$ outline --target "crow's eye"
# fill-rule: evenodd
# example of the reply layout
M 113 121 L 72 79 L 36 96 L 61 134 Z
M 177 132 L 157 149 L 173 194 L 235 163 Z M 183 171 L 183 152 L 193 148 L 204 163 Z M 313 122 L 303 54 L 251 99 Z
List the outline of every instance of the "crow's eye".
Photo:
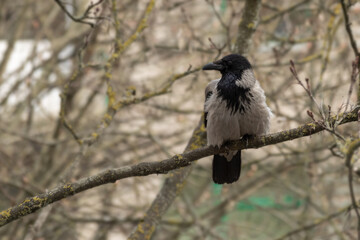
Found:
M 211 96 L 213 93 L 214 92 L 210 91 L 206 94 L 206 100 L 208 100 Z

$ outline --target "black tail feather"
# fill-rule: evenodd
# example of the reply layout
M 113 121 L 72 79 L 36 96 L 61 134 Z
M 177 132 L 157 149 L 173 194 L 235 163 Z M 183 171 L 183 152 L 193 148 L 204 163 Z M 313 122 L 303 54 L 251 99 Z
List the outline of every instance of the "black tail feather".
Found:
M 227 182 L 228 175 L 227 177 L 228 162 L 227 159 L 223 156 L 218 155 L 214 155 L 212 167 L 213 167 L 213 181 L 218 184 L 223 184 Z
M 240 176 L 241 168 L 241 151 L 237 151 L 237 152 L 229 162 L 226 158 L 226 157 L 219 155 L 214 155 L 213 162 L 213 181 L 218 184 L 231 183 L 232 183 L 238 180 Z

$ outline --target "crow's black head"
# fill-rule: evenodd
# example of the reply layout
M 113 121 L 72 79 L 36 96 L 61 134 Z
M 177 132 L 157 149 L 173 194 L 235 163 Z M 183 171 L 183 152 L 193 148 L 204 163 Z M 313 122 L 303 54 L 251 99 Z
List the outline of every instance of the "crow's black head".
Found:
M 248 60 L 244 57 L 240 55 L 236 54 L 230 54 L 215 62 L 207 64 L 203 67 L 203 70 L 217 70 L 221 72 L 222 76 L 217 85 L 216 86 L 217 92 L 217 96 L 221 99 L 226 101 L 226 108 L 231 109 L 231 113 L 235 113 L 237 112 L 244 113 L 249 108 L 251 104 L 251 100 L 253 96 L 250 92 L 250 88 L 254 85 L 255 81 L 256 81 L 252 73 L 251 66 Z M 249 71 L 246 74 L 245 71 Z
M 238 79 L 241 79 L 243 71 L 247 70 L 252 68 L 250 63 L 249 62 L 244 56 L 237 54 L 230 54 L 215 62 L 207 64 L 203 67 L 203 70 L 216 70 L 220 71 L 222 75 L 229 74 L 235 75 Z

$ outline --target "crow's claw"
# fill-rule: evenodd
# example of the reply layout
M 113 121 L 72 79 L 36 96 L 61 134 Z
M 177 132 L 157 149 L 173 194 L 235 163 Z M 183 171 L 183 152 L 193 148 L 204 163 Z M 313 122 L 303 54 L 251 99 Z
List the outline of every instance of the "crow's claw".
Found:
M 245 140 L 246 141 L 246 145 L 248 145 L 248 141 L 254 138 L 255 136 L 254 135 L 246 134 L 242 136 L 242 140 Z

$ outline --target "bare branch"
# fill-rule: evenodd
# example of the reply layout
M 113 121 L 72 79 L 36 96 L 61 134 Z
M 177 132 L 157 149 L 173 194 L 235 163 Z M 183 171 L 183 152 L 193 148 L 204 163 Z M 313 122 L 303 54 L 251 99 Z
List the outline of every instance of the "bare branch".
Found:
M 351 75 L 350 84 L 348 92 L 348 95 L 346 103 L 344 112 L 346 112 L 348 108 L 350 100 L 352 94 L 353 88 L 356 82 L 356 80 L 359 74 L 359 67 L 358 69 L 359 61 L 359 56 L 357 56 L 355 60 L 355 61 L 352 62 L 352 71 Z
M 265 19 L 261 19 L 260 22 L 261 24 L 265 24 L 270 22 L 278 17 L 283 16 L 285 14 L 290 12 L 294 10 L 302 5 L 303 5 L 309 2 L 309 0 L 303 0 L 303 1 L 296 3 L 293 5 L 285 9 L 281 10 L 274 14 L 270 16 L 266 17 L 263 18 Z
M 346 154 L 346 160 L 345 165 L 347 166 L 348 170 L 348 182 L 352 206 L 354 209 L 358 220 L 357 227 L 358 235 L 358 239 L 360 239 L 360 216 L 359 207 L 357 204 L 353 183 L 353 165 L 351 161 L 354 153 L 360 146 L 360 138 L 349 143 L 347 147 Z
M 55 2 L 59 5 L 66 15 L 70 18 L 75 22 L 77 22 L 90 25 L 92 28 L 96 25 L 94 23 L 84 20 L 87 19 L 102 19 L 99 17 L 94 18 L 89 16 L 88 16 L 91 10 L 95 7 L 102 3 L 105 0 L 100 0 L 95 3 L 91 3 L 87 8 L 84 13 L 83 16 L 79 17 L 75 17 L 71 14 L 60 0 L 55 0 Z
M 152 236 L 161 218 L 166 212 L 178 194 L 180 194 L 188 176 L 192 170 L 191 165 L 190 167 L 178 169 L 172 172 L 172 176 L 166 179 L 163 186 L 145 215 L 144 220 L 138 224 L 136 228 L 129 237 L 130 240 L 143 239 L 145 235 L 146 237 Z M 257 20 L 260 7 L 260 0 L 246 0 L 243 16 L 238 28 L 237 39 L 235 48 L 238 53 L 244 53 L 248 48 L 250 44 L 250 40 L 257 26 Z M 205 145 L 204 129 L 202 127 L 203 119 L 200 119 L 197 127 L 194 131 L 192 136 L 185 150 L 185 152 L 198 148 Z
M 335 136 L 343 141 L 345 141 L 344 137 L 337 133 L 335 128 L 338 124 L 329 124 L 328 118 L 329 120 L 330 116 L 326 117 L 322 105 L 319 104 L 315 98 L 312 93 L 311 88 L 309 81 L 311 81 L 307 78 L 305 79 L 306 85 L 306 87 L 304 84 L 300 79 L 297 73 L 296 68 L 294 63 L 291 59 L 290 61 L 290 70 L 300 86 L 304 89 L 310 98 L 312 102 L 314 102 L 318 110 L 321 117 L 321 121 L 316 121 L 312 112 L 308 110 L 307 114 L 311 117 L 312 120 L 318 124 L 323 126 L 325 130 L 335 135 Z
M 257 27 L 258 23 L 258 17 L 260 9 L 261 1 L 262 0 L 246 0 L 243 14 L 242 19 L 239 25 L 238 30 L 235 49 L 237 53 L 242 54 L 243 54 L 249 50 L 251 38 Z
M 318 226 L 331 220 L 332 219 L 337 217 L 351 210 L 353 206 L 351 205 L 348 206 L 343 208 L 327 216 L 317 220 L 310 224 L 308 224 L 297 229 L 293 230 L 278 238 L 275 239 L 278 240 L 282 240 L 287 239 L 292 236 L 296 234 L 300 233 L 304 231 L 310 230 Z
M 345 0 L 340 0 L 341 6 L 342 8 L 345 21 L 345 27 L 349 37 L 350 43 L 353 49 L 353 51 L 355 55 L 355 57 L 359 57 L 360 56 L 358 48 L 350 26 L 351 26 L 348 13 L 347 8 L 345 4 Z
M 263 136 L 257 137 L 247 140 L 239 140 L 230 142 L 220 148 L 209 146 L 200 148 L 181 154 L 177 154 L 170 158 L 157 162 L 143 162 L 135 165 L 119 168 L 106 170 L 95 175 L 81 179 L 75 182 L 62 185 L 45 193 L 29 198 L 16 206 L 10 208 L 0 212 L 0 227 L 15 220 L 32 213 L 52 203 L 92 188 L 126 178 L 137 176 L 146 176 L 152 174 L 164 174 L 172 170 L 177 169 L 191 165 L 196 160 L 212 155 L 225 152 L 229 150 L 257 148 L 270 145 L 288 141 L 303 137 L 312 135 L 324 130 L 323 126 L 312 123 L 307 123 L 296 128 Z M 346 115 L 341 124 L 357 121 L 357 112 L 351 112 Z M 137 235 L 132 235 L 135 239 Z M 335 117 L 331 120 L 336 121 Z

